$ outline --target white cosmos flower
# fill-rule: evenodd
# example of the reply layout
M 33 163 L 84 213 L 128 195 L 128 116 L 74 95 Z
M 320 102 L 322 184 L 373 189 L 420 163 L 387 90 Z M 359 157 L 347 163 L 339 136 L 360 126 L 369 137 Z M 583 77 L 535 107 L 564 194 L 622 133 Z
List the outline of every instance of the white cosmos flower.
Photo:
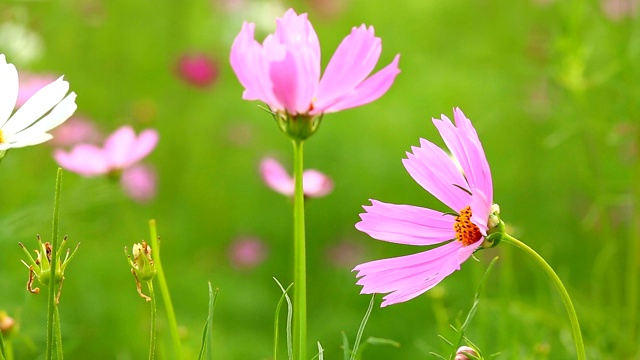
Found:
M 6 62 L 4 54 L 0 54 L 0 153 L 12 148 L 17 148 L 39 144 L 51 139 L 52 135 L 47 132 L 63 123 L 73 114 L 77 107 L 75 103 L 76 95 L 73 91 L 68 94 L 69 84 L 61 77 L 44 87 L 32 96 L 26 103 L 13 113 L 18 95 L 19 87 L 18 74 L 14 65 Z

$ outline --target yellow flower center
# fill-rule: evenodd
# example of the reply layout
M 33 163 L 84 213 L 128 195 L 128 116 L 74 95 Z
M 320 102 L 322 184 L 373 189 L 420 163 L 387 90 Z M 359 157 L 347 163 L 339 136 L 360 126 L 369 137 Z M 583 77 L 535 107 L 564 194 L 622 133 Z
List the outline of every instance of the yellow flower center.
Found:
M 479 229 L 476 225 L 471 222 L 471 218 L 472 214 L 470 206 L 466 206 L 463 210 L 460 211 L 460 215 L 455 218 L 454 228 L 456 235 L 456 239 L 461 242 L 463 246 L 467 246 L 472 244 L 476 242 L 483 236 Z
M 2 130 L 0 128 L 0 144 L 3 143 L 4 143 L 4 139 Z

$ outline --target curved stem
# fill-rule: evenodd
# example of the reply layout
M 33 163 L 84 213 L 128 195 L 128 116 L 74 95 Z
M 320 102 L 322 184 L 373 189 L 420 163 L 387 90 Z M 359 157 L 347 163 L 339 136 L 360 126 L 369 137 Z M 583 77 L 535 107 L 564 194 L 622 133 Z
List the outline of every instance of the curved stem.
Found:
M 149 358 L 149 360 L 153 360 L 155 355 L 156 343 L 156 300 L 152 281 L 148 281 L 147 284 L 149 290 L 149 294 L 151 299 L 151 312 L 150 335 Z
M 294 161 L 294 178 L 295 182 L 294 203 L 293 217 L 294 225 L 294 297 L 293 306 L 294 314 L 293 318 L 294 360 L 306 360 L 307 311 L 306 296 L 306 264 L 304 202 L 303 182 L 302 178 L 303 168 L 303 140 L 293 139 Z
M 515 238 L 507 234 L 503 234 L 502 241 L 509 243 L 529 254 L 548 275 L 559 292 L 567 311 L 571 325 L 577 356 L 579 360 L 585 360 L 586 358 L 583 340 L 576 311 L 575 310 L 573 304 L 567 291 L 559 277 L 547 262 L 540 255 L 527 245 Z
M 175 353 L 177 359 L 182 359 L 182 350 L 175 313 L 172 303 L 169 290 L 164 272 L 162 267 L 160 255 L 160 249 L 155 220 L 149 220 L 150 234 L 150 240 L 152 244 L 152 249 L 154 249 L 154 266 L 157 272 L 157 277 L 165 306 L 166 315 L 168 320 Z

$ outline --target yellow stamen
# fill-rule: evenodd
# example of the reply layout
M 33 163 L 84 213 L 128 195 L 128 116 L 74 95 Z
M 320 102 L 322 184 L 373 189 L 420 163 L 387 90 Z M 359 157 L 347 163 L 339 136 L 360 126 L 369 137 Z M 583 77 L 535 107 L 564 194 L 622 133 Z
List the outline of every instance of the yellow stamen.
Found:
M 0 143 L 4 143 L 4 139 L 2 130 L 0 128 Z
M 471 218 L 472 214 L 470 206 L 468 206 L 460 211 L 460 215 L 455 218 L 454 228 L 456 235 L 456 239 L 461 242 L 463 246 L 467 246 L 472 244 L 476 242 L 482 238 L 482 234 L 477 226 L 471 222 Z

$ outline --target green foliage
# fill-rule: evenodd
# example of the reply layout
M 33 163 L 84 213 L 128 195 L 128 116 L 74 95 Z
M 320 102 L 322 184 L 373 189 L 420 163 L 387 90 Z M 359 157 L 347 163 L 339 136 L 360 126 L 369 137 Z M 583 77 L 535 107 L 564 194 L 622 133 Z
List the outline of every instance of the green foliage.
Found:
M 383 42 L 379 69 L 399 52 L 401 73 L 390 91 L 373 104 L 323 117 L 321 128 L 305 144 L 305 166 L 327 172 L 337 185 L 330 196 L 309 201 L 306 207 L 308 258 L 309 340 L 321 341 L 326 359 L 342 356 L 340 332 L 359 324 L 369 299 L 360 295 L 351 268 L 363 261 L 413 253 L 417 249 L 375 241 L 352 227 L 369 198 L 447 210 L 410 178 L 400 160 L 421 138 L 441 142 L 430 120 L 458 105 L 474 123 L 491 164 L 495 193 L 509 232 L 533 247 L 555 268 L 575 302 L 590 359 L 635 358 L 639 355 L 638 308 L 638 224 L 640 163 L 638 159 L 640 99 L 640 22 L 637 18 L 608 19 L 599 1 L 425 1 L 379 2 L 352 0 L 332 15 L 317 9 L 315 1 L 286 3 L 308 13 L 321 41 L 324 64 L 353 25 L 372 24 Z M 84 244 L 66 273 L 60 311 L 66 358 L 146 358 L 147 310 L 131 285 L 131 274 L 122 260 L 122 248 L 146 237 L 142 224 L 155 217 L 163 227 L 163 264 L 182 334 L 184 358 L 196 358 L 202 345 L 199 330 L 210 303 L 198 293 L 209 279 L 225 294 L 217 301 L 213 343 L 217 359 L 258 359 L 272 356 L 273 306 L 283 293 L 271 284 L 272 276 L 291 283 L 291 202 L 263 186 L 257 169 L 261 156 L 270 155 L 291 163 L 290 142 L 257 103 L 241 100 L 242 89 L 228 65 L 229 47 L 243 20 L 257 20 L 251 11 L 230 14 L 215 2 L 206 0 L 128 1 L 71 0 L 67 1 L 9 1 L 0 3 L 0 23 L 19 23 L 42 38 L 42 55 L 32 61 L 14 60 L 20 72 L 64 74 L 78 96 L 78 114 L 95 121 L 107 133 L 128 122 L 138 129 L 153 127 L 160 131 L 160 143 L 147 162 L 158 168 L 159 196 L 148 204 L 133 203 L 114 182 L 66 173 L 60 204 L 60 232 Z M 375 311 L 367 323 L 367 333 L 397 341 L 402 347 L 381 346 L 365 353 L 366 360 L 427 358 L 430 352 L 449 353 L 450 348 L 437 337 L 457 335 L 449 326 L 469 304 L 491 258 L 500 255 L 467 335 L 484 348 L 500 353 L 495 359 L 570 358 L 573 352 L 561 303 L 545 277 L 514 250 L 503 244 L 478 253 L 478 262 L 468 261 L 442 284 L 414 300 Z M 51 227 L 51 188 L 57 171 L 50 144 L 9 151 L 0 163 L 0 308 L 19 314 L 22 340 L 13 342 L 16 359 L 35 358 L 44 353 L 43 322 L 46 299 L 26 292 L 26 274 L 17 242 L 27 242 Z M 191 88 L 175 76 L 175 62 L 184 51 L 204 51 L 219 61 L 220 77 L 210 89 Z M 236 269 L 227 258 L 229 246 L 236 237 L 247 235 L 262 237 L 269 249 L 268 260 L 254 269 Z M 345 264 L 333 261 L 330 249 L 344 242 L 357 245 L 362 252 Z M 163 316 L 159 315 L 158 341 L 169 355 L 171 339 Z M 0 49 L 11 62 L 16 56 L 1 42 Z M 260 40 L 270 29 L 257 25 Z M 34 342 L 36 351 L 23 344 Z

